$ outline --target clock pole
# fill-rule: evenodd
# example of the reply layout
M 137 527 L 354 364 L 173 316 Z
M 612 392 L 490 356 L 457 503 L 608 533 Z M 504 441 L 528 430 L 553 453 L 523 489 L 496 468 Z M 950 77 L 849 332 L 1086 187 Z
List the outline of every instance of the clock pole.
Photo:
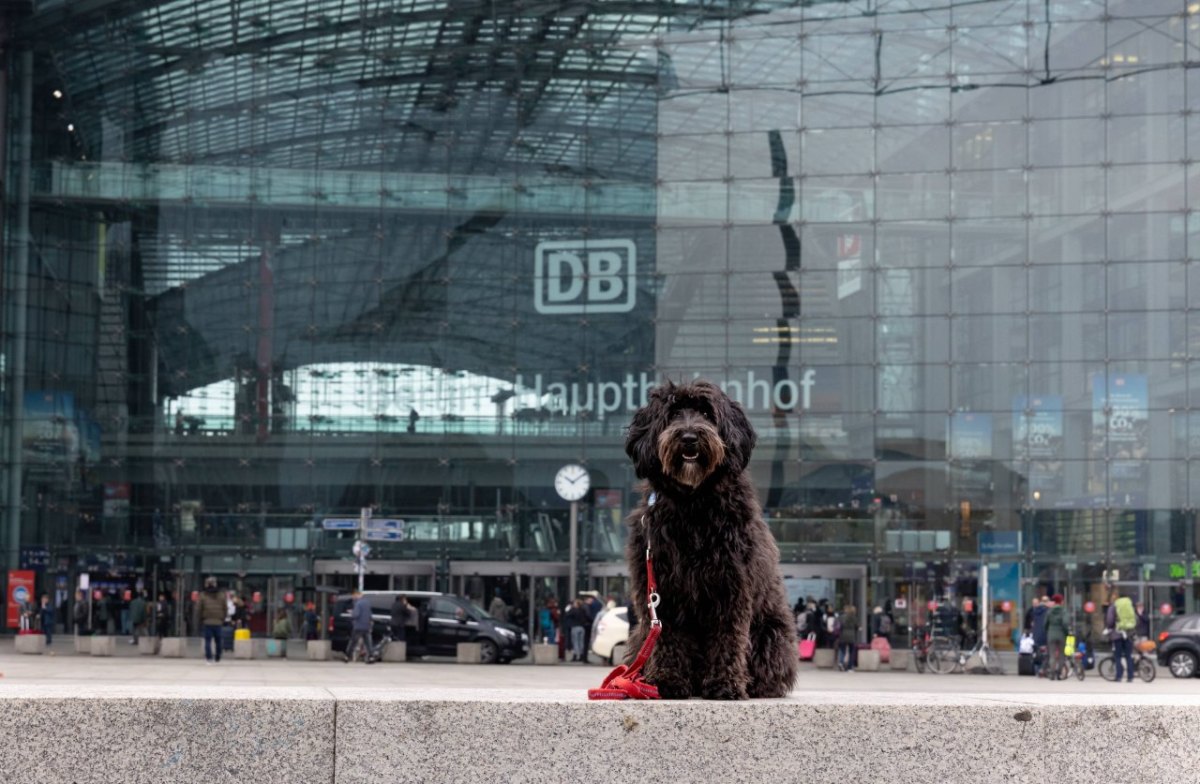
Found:
M 567 599 L 569 603 L 574 601 L 577 591 L 578 532 L 578 501 L 570 501 L 569 547 L 569 586 Z

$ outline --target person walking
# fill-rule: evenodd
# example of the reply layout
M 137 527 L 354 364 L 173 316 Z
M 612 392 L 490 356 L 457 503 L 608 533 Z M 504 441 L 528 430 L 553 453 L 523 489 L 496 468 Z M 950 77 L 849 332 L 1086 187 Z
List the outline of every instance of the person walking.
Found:
M 1033 642 L 1035 654 L 1034 661 L 1034 675 L 1042 674 L 1047 665 L 1045 649 L 1047 645 L 1046 626 L 1046 618 L 1050 609 L 1048 603 L 1035 598 L 1030 612 L 1029 629 Z
M 287 643 L 291 633 L 291 625 L 287 610 L 284 607 L 278 610 L 272 631 L 272 636 L 276 641 L 279 646 L 281 658 L 287 658 Z
M 93 634 L 98 634 L 103 636 L 111 634 L 110 624 L 109 603 L 105 595 L 101 592 L 98 597 L 95 597 L 93 615 Z
M 132 632 L 130 642 L 131 645 L 136 645 L 140 635 L 145 634 L 145 627 L 147 619 L 147 604 L 142 591 L 138 591 L 130 603 L 129 612 L 131 628 Z
M 374 663 L 371 633 L 373 621 L 370 602 L 357 588 L 352 595 L 353 600 L 352 619 L 352 633 L 344 655 L 344 662 L 349 663 L 353 657 L 359 643 L 361 642 L 365 648 L 364 661 L 369 664 Z
M 881 606 L 877 606 L 873 608 L 870 624 L 871 639 L 880 638 L 884 639 L 890 647 L 893 627 L 893 622 L 891 616 L 885 612 Z
M 488 608 L 488 613 L 497 620 L 503 622 L 507 622 L 509 618 L 509 609 L 507 604 L 501 596 L 501 589 L 497 587 L 494 591 L 494 596 Z
M 306 641 L 317 640 L 319 635 L 319 618 L 316 612 L 315 605 L 312 601 L 305 604 L 304 611 L 304 636 Z
M 1063 605 L 1064 599 L 1062 594 L 1055 594 L 1051 599 L 1051 607 L 1046 617 L 1045 630 L 1049 657 L 1050 679 L 1058 679 L 1060 667 L 1062 663 L 1063 650 L 1069 630 L 1066 609 Z
M 564 633 L 568 635 L 571 644 L 572 654 L 571 661 L 576 662 L 583 661 L 585 624 L 587 615 L 582 600 L 576 598 L 564 615 L 563 625 Z
M 1120 682 L 1124 674 L 1127 682 L 1132 682 L 1136 673 L 1132 655 L 1134 640 L 1137 632 L 1138 620 L 1136 611 L 1130 598 L 1116 594 L 1106 613 L 1106 629 L 1112 648 L 1115 667 L 1115 682 Z
M 225 598 L 218 592 L 216 577 L 209 576 L 205 581 L 204 589 L 199 595 L 199 618 L 203 633 L 205 661 L 209 666 L 220 662 L 222 650 L 222 628 L 227 617 L 227 606 Z
M 855 605 L 845 605 L 837 633 L 837 648 L 839 669 L 848 672 L 853 672 L 855 663 L 855 646 L 857 642 L 857 630 L 858 620 Z
M 406 594 L 398 594 L 392 605 L 389 622 L 392 641 L 406 642 L 406 635 L 411 616 L 415 613 L 415 608 L 409 603 Z
M 154 616 L 154 630 L 155 636 L 161 639 L 168 636 L 170 626 L 171 606 L 166 597 L 166 593 L 159 593 L 158 598 L 154 606 L 153 612 Z
M 56 611 L 51 602 L 48 594 L 43 594 L 40 599 L 39 616 L 40 627 L 46 639 L 46 645 L 48 649 L 52 642 L 52 637 L 56 621 Z
M 75 592 L 75 599 L 72 614 L 76 636 L 86 636 L 90 631 L 88 624 L 88 617 L 89 613 L 88 600 L 83 590 L 77 589 Z

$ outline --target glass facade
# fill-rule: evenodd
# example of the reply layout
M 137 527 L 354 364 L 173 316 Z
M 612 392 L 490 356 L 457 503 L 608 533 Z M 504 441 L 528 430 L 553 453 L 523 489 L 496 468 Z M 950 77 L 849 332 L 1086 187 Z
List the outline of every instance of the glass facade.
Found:
M 216 573 L 266 598 L 349 583 L 351 532 L 325 530 L 323 521 L 360 515 L 403 521 L 402 533 L 373 543 L 368 586 L 448 589 L 482 598 L 498 587 L 515 603 L 567 588 L 569 511 L 551 485 L 561 464 L 586 464 L 593 489 L 580 505 L 580 586 L 622 592 L 622 518 L 637 496 L 622 429 L 653 382 L 711 377 L 744 403 L 761 437 L 751 468 L 794 591 L 917 613 L 929 599 L 974 597 L 986 568 L 999 641 L 1033 592 L 1063 592 L 1077 612 L 1113 581 L 1172 611 L 1196 608 L 1200 422 L 1200 315 L 1200 248 L 1190 186 L 1200 184 L 1199 5 L 1181 0 L 921 0 L 525 3 L 291 0 L 39 0 L 9 24 L 4 60 L 3 547 L 7 568 L 38 567 L 48 588 L 74 586 L 79 578 L 189 592 L 200 574 Z

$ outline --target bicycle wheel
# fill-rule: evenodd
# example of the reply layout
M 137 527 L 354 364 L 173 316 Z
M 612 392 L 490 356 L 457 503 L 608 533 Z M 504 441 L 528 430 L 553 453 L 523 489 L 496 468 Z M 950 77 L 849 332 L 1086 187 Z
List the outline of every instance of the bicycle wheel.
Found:
M 948 674 L 954 671 L 957 667 L 959 663 L 959 652 L 955 649 L 944 649 L 932 649 L 929 654 L 928 663 L 929 669 L 936 674 Z
M 1152 682 L 1156 677 L 1157 669 L 1153 661 L 1147 657 L 1141 657 L 1137 663 L 1136 668 L 1138 676 L 1146 683 Z
M 1075 671 L 1076 676 L 1078 680 L 1083 681 L 1086 675 L 1086 670 L 1081 661 L 1075 660 L 1071 666 Z
M 1097 665 L 1097 669 L 1100 676 L 1105 680 L 1111 682 L 1116 680 L 1115 660 L 1111 655 L 1100 660 Z
M 926 654 L 916 650 L 914 650 L 913 656 L 915 667 L 918 673 L 924 673 L 926 669 L 926 665 L 927 659 Z

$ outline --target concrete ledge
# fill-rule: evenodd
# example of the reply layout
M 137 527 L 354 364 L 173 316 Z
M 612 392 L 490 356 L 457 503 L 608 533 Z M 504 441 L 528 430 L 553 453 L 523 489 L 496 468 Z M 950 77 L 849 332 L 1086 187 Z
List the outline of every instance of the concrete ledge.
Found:
M 785 699 L 735 702 L 588 702 L 582 689 L 268 688 L 245 686 L 109 686 L 0 683 L 0 733 L 9 738 L 27 737 L 30 726 L 55 746 L 54 754 L 30 753 L 29 743 L 0 744 L 0 768 L 9 780 L 23 782 L 261 782 L 324 781 L 338 783 L 451 781 L 606 782 L 704 780 L 723 781 L 811 781 L 868 781 L 878 780 L 882 758 L 890 780 L 976 782 L 988 784 L 1107 780 L 1134 758 L 1139 781 L 1175 781 L 1192 766 L 1200 740 L 1200 705 L 1194 695 L 1107 693 L 987 694 L 806 692 Z M 548 715 L 555 718 L 554 751 L 530 766 L 527 747 L 499 740 L 543 727 Z
M 835 650 L 828 648 L 818 648 L 814 650 L 813 663 L 817 668 L 824 669 L 832 669 L 835 664 Z
M 266 658 L 266 639 L 234 639 L 234 659 L 257 659 Z
M 333 781 L 334 749 L 334 701 L 321 689 L 260 689 L 239 686 L 236 690 L 220 687 L 173 688 L 161 686 L 100 689 L 83 686 L 30 685 L 0 690 L 0 733 L 9 738 L 28 736 L 28 727 L 37 727 L 49 744 L 44 751 L 30 748 L 29 743 L 7 743 L 0 746 L 0 767 L 7 780 L 45 783 L 120 781 L 133 784 L 219 782 L 264 782 Z
M 411 782 L 460 780 L 463 760 L 470 760 L 471 781 L 506 780 L 519 770 L 526 781 L 808 781 L 817 770 L 821 781 L 878 781 L 881 761 L 885 759 L 888 780 L 984 782 L 1105 781 L 1129 759 L 1138 759 L 1138 780 L 1168 782 L 1192 766 L 1200 739 L 1200 707 L 1194 699 L 1167 705 L 1112 704 L 1112 700 L 1075 702 L 1051 696 L 1044 702 L 1024 702 L 1009 695 L 970 697 L 924 694 L 886 696 L 838 694 L 752 702 L 587 702 L 578 694 L 554 701 L 519 692 L 505 697 L 497 692 L 405 694 L 403 705 L 373 689 L 332 689 L 338 700 L 335 782 Z M 530 768 L 527 749 L 497 741 L 515 729 L 540 727 L 549 711 L 556 717 L 555 751 Z M 406 738 L 439 738 L 439 743 L 414 743 Z M 861 746 L 870 752 L 846 753 Z
M 536 665 L 556 665 L 559 663 L 558 654 L 558 649 L 556 645 L 542 644 L 535 644 L 533 647 L 533 663 Z
M 893 648 L 891 652 L 889 664 L 890 669 L 896 671 L 908 671 L 912 653 L 906 649 L 901 649 Z
M 859 650 L 857 653 L 857 669 L 867 672 L 875 672 L 879 671 L 881 663 L 881 656 L 879 652 L 875 650 Z
M 306 646 L 308 659 L 315 661 L 327 661 L 331 659 L 332 648 L 330 640 L 309 640 Z
M 17 653 L 23 654 L 40 655 L 46 653 L 46 639 L 44 634 L 25 634 L 15 636 L 15 649 Z
M 91 649 L 91 637 L 83 635 L 74 635 L 74 650 L 76 654 L 81 654 L 90 655 Z
M 457 643 L 457 663 L 464 664 L 480 664 L 482 659 L 482 645 L 479 643 L 464 643 Z
M 143 636 L 138 639 L 138 653 L 141 655 L 155 655 L 158 653 L 159 639 L 153 636 Z
M 187 654 L 187 638 L 169 637 L 162 639 L 159 652 L 160 656 L 166 658 L 186 658 Z
M 90 654 L 93 656 L 101 656 L 110 657 L 114 655 L 116 638 L 109 636 L 92 636 L 90 639 Z
M 407 645 L 405 641 L 392 641 L 384 648 L 381 661 L 386 662 L 402 663 L 407 661 Z

